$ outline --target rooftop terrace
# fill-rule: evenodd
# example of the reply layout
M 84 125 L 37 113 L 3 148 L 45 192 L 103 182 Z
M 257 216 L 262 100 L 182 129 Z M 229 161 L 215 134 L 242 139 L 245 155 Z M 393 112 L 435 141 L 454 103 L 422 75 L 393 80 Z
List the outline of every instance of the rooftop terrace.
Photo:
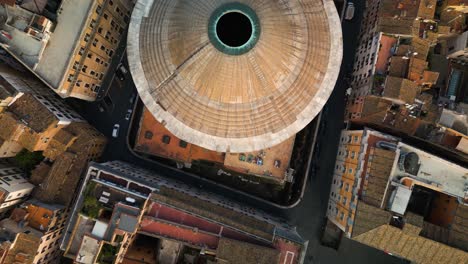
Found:
M 391 179 L 404 181 L 406 179 L 413 182 L 411 184 L 418 184 L 434 190 L 442 192 L 449 195 L 457 197 L 467 202 L 468 196 L 468 169 L 467 169 L 438 157 L 403 143 L 399 143 L 397 151 L 398 162 L 395 162 L 392 170 Z
M 59 87 L 64 78 L 64 74 L 67 68 L 76 47 L 75 44 L 80 37 L 90 9 L 94 1 L 92 0 L 72 0 L 68 1 L 63 1 L 58 13 L 57 21 L 55 25 L 50 21 L 44 17 L 40 16 L 20 7 L 0 6 L 0 18 L 2 22 L 0 26 L 3 32 L 0 38 L 3 48 L 16 57 L 26 66 L 40 77 L 45 82 L 50 86 L 55 88 Z

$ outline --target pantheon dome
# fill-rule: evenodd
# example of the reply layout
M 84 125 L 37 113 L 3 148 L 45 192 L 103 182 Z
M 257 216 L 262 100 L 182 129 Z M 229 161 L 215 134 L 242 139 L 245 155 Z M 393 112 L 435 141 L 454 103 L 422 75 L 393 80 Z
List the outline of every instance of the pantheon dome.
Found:
M 333 89 L 339 73 L 342 57 L 342 37 L 340 20 L 332 0 L 242 0 L 238 1 L 214 0 L 138 0 L 133 12 L 129 29 L 127 51 L 130 70 L 142 101 L 156 119 L 178 138 L 207 149 L 222 152 L 250 152 L 274 146 L 295 135 L 313 120 L 323 108 Z

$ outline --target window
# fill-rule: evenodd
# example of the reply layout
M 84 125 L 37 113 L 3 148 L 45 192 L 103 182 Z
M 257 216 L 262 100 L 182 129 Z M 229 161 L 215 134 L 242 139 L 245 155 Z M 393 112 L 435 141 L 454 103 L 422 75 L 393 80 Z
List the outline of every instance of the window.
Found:
M 340 220 L 343 220 L 344 218 L 344 214 L 342 211 L 340 214 Z
M 359 138 L 358 136 L 354 136 L 354 142 L 358 142 Z
M 108 17 L 107 13 L 103 13 L 105 14 L 103 15 L 104 19 L 106 19 L 107 21 Z
M 98 5 L 96 9 L 96 12 L 97 14 L 101 14 L 102 10 L 102 6 L 100 5 Z
M 92 19 L 90 25 L 91 28 L 94 28 L 96 25 L 96 20 Z
M 351 158 L 354 159 L 355 157 L 355 151 L 352 151 L 351 154 Z
M 90 38 L 90 36 L 87 32 L 84 39 L 85 42 L 88 42 Z
M 74 76 L 75 75 L 71 74 L 68 76 L 67 82 L 71 82 L 73 80 Z
M 347 201 L 347 197 L 343 197 L 342 201 L 343 205 L 346 205 Z
M 349 190 L 349 185 L 347 182 L 345 185 L 345 191 L 348 192 Z
M 188 144 L 188 143 L 182 140 L 179 141 L 179 146 L 182 148 L 186 148 Z
M 351 174 L 353 171 L 352 167 L 351 169 L 350 167 L 348 170 L 348 174 L 349 172 Z

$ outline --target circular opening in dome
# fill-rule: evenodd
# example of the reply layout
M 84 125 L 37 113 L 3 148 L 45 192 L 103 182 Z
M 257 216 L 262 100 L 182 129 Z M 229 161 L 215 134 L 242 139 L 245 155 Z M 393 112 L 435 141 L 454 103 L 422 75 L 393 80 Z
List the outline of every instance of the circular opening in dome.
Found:
M 242 46 L 248 42 L 252 35 L 253 27 L 250 19 L 244 14 L 240 12 L 230 12 L 222 15 L 219 19 L 216 25 L 216 33 L 220 41 L 226 45 L 232 47 L 238 47 Z

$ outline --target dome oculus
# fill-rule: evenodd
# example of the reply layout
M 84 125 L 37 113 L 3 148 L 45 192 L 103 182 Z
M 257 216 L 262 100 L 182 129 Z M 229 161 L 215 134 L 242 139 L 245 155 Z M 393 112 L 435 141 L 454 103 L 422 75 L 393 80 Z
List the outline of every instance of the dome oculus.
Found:
M 209 20 L 208 27 L 208 33 L 211 43 L 220 51 L 229 55 L 241 55 L 247 52 L 253 48 L 257 42 L 260 35 L 260 24 L 255 11 L 245 4 L 237 3 L 230 3 L 223 5 L 214 11 Z

